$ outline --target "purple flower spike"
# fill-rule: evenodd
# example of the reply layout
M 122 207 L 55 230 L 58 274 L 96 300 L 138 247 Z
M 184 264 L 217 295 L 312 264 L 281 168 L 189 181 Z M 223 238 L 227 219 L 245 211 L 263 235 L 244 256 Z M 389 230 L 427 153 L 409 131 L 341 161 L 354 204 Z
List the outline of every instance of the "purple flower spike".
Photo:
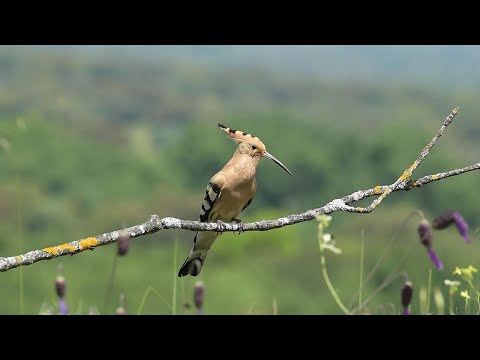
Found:
M 123 256 L 127 254 L 129 246 L 129 242 L 130 236 L 127 231 L 121 231 L 119 235 L 119 238 L 117 244 L 117 252 L 119 256 Z
M 458 231 L 463 238 L 465 243 L 469 243 L 470 239 L 468 234 L 469 230 L 469 226 L 461 215 L 461 214 L 456 211 L 448 211 L 435 219 L 433 223 L 433 228 L 440 230 L 448 227 L 455 222 Z
M 409 307 L 412 297 L 413 291 L 413 286 L 411 282 L 407 281 L 404 285 L 401 292 L 401 304 L 403 309 L 402 314 L 404 315 L 408 315 L 410 314 Z
M 59 315 L 68 315 L 68 308 L 66 303 L 64 299 L 62 298 L 60 298 L 59 301 Z
M 427 250 L 431 260 L 434 264 L 440 271 L 443 270 L 443 265 L 434 251 L 431 247 L 428 247 Z
M 205 287 L 203 281 L 199 281 L 195 283 L 194 290 L 194 302 L 196 307 L 198 311 L 198 314 L 200 315 L 204 312 L 202 311 L 204 300 L 204 295 Z
M 433 224 L 433 228 L 439 230 L 444 229 L 450 226 L 454 221 L 454 216 L 453 218 L 454 211 L 448 211 L 434 219 Z
M 62 276 L 57 276 L 55 284 L 55 288 L 58 296 L 59 298 L 63 298 L 65 293 L 66 284 L 65 282 L 65 278 Z
M 425 247 L 430 248 L 432 244 L 432 231 L 430 223 L 426 220 L 422 220 L 419 225 L 418 227 L 418 231 L 420 238 L 421 242 Z
M 432 228 L 429 222 L 425 219 L 420 222 L 418 227 L 418 231 L 422 245 L 426 247 L 431 260 L 434 264 L 439 270 L 443 270 L 443 265 L 432 248 L 432 238 L 433 240 L 432 232 Z
M 465 243 L 469 243 L 470 241 L 469 234 L 468 236 L 469 227 L 467 223 L 464 219 L 458 212 L 454 212 L 453 215 L 454 220 L 457 228 L 459 232 L 463 238 Z

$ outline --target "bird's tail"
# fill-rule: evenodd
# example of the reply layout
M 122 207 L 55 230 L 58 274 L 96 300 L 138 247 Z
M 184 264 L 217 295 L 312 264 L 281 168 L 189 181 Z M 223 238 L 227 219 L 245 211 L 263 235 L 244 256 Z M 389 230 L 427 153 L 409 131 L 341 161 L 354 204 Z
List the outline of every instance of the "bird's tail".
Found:
M 181 267 L 178 273 L 178 277 L 182 277 L 186 275 L 197 276 L 200 272 L 203 266 L 209 250 L 211 246 L 219 234 L 214 232 L 203 232 L 195 234 L 194 243 L 195 244 L 192 248 L 188 256 Z
M 208 250 L 198 250 L 196 251 L 192 248 L 191 252 L 180 269 L 178 275 L 180 277 L 187 275 L 196 276 L 200 273 L 201 270 L 206 257 L 208 253 Z

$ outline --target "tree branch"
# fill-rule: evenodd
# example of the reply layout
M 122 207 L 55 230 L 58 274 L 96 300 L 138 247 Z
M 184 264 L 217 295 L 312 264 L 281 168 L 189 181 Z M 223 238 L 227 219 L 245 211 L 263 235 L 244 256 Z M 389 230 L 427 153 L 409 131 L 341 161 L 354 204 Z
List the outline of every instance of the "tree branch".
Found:
M 223 231 L 265 231 L 279 228 L 315 219 L 318 214 L 327 214 L 337 211 L 343 211 L 359 213 L 368 213 L 374 210 L 385 197 L 394 191 L 409 190 L 437 181 L 443 180 L 449 177 L 480 169 L 480 162 L 466 167 L 422 177 L 415 180 L 411 180 L 412 173 L 429 153 L 431 149 L 458 112 L 459 108 L 455 108 L 445 120 L 443 125 L 430 142 L 422 151 L 419 157 L 393 184 L 376 186 L 370 189 L 357 191 L 341 198 L 335 199 L 321 207 L 298 214 L 294 214 L 274 220 L 264 220 L 240 225 L 236 223 L 225 224 Z M 0 271 L 6 271 L 19 266 L 32 264 L 42 260 L 47 260 L 61 256 L 75 254 L 87 250 L 92 250 L 97 247 L 114 243 L 119 239 L 121 233 L 126 231 L 131 238 L 152 234 L 158 231 L 166 229 L 184 229 L 192 231 L 220 231 L 219 225 L 215 223 L 205 223 L 197 221 L 185 220 L 169 217 L 161 218 L 155 214 L 147 222 L 124 229 L 118 230 L 56 246 L 32 251 L 22 255 L 0 258 Z M 368 208 L 355 208 L 347 205 L 375 195 L 381 195 Z
M 431 149 L 442 135 L 443 133 L 459 111 L 459 107 L 457 107 L 452 110 L 452 113 L 448 115 L 440 129 L 439 129 L 430 142 L 426 145 L 422 151 L 419 156 L 410 167 L 406 169 L 403 173 L 393 184 L 389 186 L 382 192 L 380 196 L 371 203 L 371 205 L 365 208 L 357 207 L 359 208 L 348 208 L 347 211 L 352 212 L 365 213 L 369 213 L 373 211 L 381 202 L 399 186 L 404 186 L 408 182 L 409 182 L 412 175 L 415 170 L 426 157 L 428 156 Z

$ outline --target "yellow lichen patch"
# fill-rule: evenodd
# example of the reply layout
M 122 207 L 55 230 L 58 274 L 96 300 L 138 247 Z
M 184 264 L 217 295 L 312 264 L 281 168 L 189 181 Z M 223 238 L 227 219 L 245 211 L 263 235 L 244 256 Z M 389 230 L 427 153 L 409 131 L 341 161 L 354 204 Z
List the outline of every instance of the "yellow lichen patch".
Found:
M 65 244 L 60 245 L 57 247 L 62 253 L 67 252 L 73 253 L 75 250 L 75 246 L 67 243 Z
M 45 251 L 51 254 L 52 255 L 56 256 L 60 254 L 67 253 L 72 253 L 75 251 L 75 247 L 73 245 L 66 243 L 55 247 L 50 247 L 42 249 L 42 251 Z
M 382 193 L 381 188 L 381 186 L 376 186 L 374 189 L 374 194 L 377 195 Z
M 365 209 L 361 207 L 357 207 L 356 210 L 358 211 L 362 211 Z
M 403 174 L 399 177 L 399 180 L 403 181 L 410 177 L 412 175 L 407 171 L 409 170 L 405 170 Z
M 80 250 L 83 250 L 95 247 L 96 246 L 100 243 L 99 242 L 95 237 L 90 237 L 85 239 L 84 239 L 79 242 L 79 246 Z
M 20 262 L 24 261 L 23 260 L 21 256 L 15 256 L 16 261 L 20 263 Z
M 434 180 L 438 180 L 439 179 L 439 175 L 438 174 L 434 174 L 433 176 L 432 174 L 432 179 Z
M 399 180 L 403 181 L 407 179 L 411 176 L 417 165 L 415 161 L 408 169 L 406 169 L 400 177 Z
M 49 253 L 52 255 L 56 256 L 58 255 L 58 251 L 57 247 L 47 247 L 49 248 L 45 248 L 41 250 Z

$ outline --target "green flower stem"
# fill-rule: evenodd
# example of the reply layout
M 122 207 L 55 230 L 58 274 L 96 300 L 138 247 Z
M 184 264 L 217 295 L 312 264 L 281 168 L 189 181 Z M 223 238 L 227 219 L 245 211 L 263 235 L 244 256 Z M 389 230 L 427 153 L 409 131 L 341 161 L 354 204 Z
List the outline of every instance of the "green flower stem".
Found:
M 349 315 L 353 314 L 348 310 L 339 297 L 330 280 L 328 274 L 326 267 L 326 261 L 323 248 L 320 241 L 321 262 L 322 268 L 322 273 L 328 288 L 336 302 L 343 312 L 348 315 Z

